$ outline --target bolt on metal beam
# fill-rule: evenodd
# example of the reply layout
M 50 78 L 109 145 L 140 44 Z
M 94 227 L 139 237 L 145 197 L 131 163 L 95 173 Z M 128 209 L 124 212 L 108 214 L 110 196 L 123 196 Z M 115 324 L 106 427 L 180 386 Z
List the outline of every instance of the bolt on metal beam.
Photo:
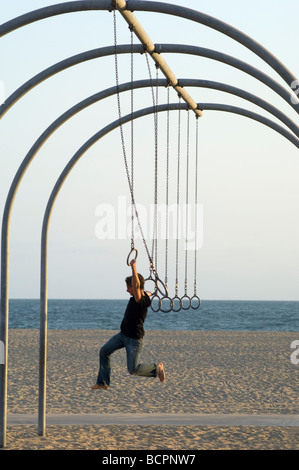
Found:
M 128 24 L 130 28 L 143 45 L 145 50 L 147 51 L 166 78 L 168 82 L 185 102 L 192 111 L 198 116 L 202 116 L 202 111 L 198 108 L 197 104 L 184 88 L 180 86 L 178 80 L 160 53 L 156 52 L 155 44 L 152 41 L 138 20 L 132 12 L 127 10 L 127 2 L 124 0 L 113 0 L 112 3 L 113 8 L 117 9 Z

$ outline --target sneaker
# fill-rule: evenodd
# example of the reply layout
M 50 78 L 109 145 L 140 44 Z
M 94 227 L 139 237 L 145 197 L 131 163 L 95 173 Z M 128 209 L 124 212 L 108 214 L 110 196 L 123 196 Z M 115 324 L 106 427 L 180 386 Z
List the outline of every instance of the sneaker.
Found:
M 162 362 L 161 362 L 158 364 L 158 368 L 157 373 L 158 377 L 161 382 L 164 382 L 165 378 L 165 375 L 164 366 Z

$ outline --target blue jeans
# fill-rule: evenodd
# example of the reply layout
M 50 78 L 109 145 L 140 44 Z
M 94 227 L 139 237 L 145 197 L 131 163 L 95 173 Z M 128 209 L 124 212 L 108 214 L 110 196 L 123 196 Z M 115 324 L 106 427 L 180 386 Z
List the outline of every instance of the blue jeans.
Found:
M 111 362 L 110 359 L 111 354 L 117 350 L 125 347 L 127 356 L 127 366 L 128 372 L 132 375 L 148 377 L 157 377 L 157 366 L 155 363 L 149 364 L 138 364 L 143 345 L 143 339 L 135 339 L 127 337 L 121 332 L 112 337 L 105 345 L 101 347 L 99 355 L 100 361 L 100 366 L 98 375 L 97 384 L 106 385 L 110 385 Z

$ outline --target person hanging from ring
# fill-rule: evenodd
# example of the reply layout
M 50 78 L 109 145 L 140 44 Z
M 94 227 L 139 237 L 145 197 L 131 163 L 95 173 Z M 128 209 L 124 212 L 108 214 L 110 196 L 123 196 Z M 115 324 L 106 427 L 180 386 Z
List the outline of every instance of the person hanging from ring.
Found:
M 132 375 L 147 377 L 158 377 L 161 382 L 164 382 L 165 378 L 164 366 L 162 362 L 147 364 L 139 363 L 139 358 L 142 350 L 144 333 L 143 325 L 147 315 L 148 308 L 150 305 L 149 293 L 144 291 L 144 280 L 143 276 L 137 273 L 137 266 L 136 259 L 132 259 L 130 263 L 132 271 L 132 275 L 126 278 L 127 291 L 131 296 L 126 309 L 120 328 L 120 332 L 111 338 L 106 344 L 101 347 L 99 355 L 100 365 L 96 383 L 92 388 L 93 390 L 98 389 L 108 390 L 110 384 L 111 362 L 110 357 L 112 353 L 121 348 L 126 348 L 128 372 Z

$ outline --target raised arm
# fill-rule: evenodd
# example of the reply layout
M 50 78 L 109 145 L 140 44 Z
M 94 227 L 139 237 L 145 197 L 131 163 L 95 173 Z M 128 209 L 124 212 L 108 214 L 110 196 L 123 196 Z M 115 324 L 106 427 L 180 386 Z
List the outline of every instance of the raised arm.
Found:
M 142 296 L 142 292 L 140 288 L 140 282 L 137 271 L 137 264 L 135 259 L 133 259 L 130 263 L 132 270 L 132 283 L 133 295 L 134 297 L 136 302 L 139 302 Z

